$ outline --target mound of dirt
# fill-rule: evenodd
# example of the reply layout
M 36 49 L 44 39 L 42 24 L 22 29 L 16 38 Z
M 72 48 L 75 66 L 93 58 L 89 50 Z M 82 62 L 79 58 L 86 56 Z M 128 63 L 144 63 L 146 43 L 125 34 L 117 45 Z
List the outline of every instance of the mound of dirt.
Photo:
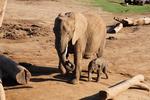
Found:
M 11 39 L 22 39 L 31 37 L 36 36 L 47 36 L 49 32 L 49 28 L 47 28 L 41 25 L 35 24 L 26 24 L 22 22 L 18 23 L 12 23 L 14 24 L 10 23 L 4 23 L 2 27 L 0 29 L 0 38 Z

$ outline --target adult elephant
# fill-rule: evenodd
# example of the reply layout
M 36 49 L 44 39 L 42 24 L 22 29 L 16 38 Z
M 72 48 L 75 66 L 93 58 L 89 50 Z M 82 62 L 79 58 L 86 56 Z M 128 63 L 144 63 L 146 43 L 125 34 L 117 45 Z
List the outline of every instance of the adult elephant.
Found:
M 98 15 L 86 13 L 67 12 L 67 13 L 60 14 L 56 17 L 54 27 L 53 29 L 55 34 L 55 45 L 59 58 L 59 68 L 64 75 L 66 72 L 66 70 L 71 70 L 71 66 L 76 69 L 74 71 L 75 78 L 72 81 L 73 84 L 75 84 L 79 83 L 81 68 L 80 64 L 82 59 L 83 58 L 84 58 L 88 59 L 97 54 L 97 57 L 101 57 L 103 53 L 103 50 L 105 46 L 106 36 L 106 26 L 104 23 L 104 22 L 100 16 Z M 74 63 L 71 63 L 68 59 L 68 55 L 71 53 L 75 54 L 74 55 Z

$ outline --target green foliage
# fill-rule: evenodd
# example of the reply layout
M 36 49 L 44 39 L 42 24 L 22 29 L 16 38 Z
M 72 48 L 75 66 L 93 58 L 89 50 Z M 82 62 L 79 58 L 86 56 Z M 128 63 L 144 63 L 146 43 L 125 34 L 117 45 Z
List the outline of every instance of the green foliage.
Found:
M 145 4 L 144 6 L 136 5 L 129 5 L 127 6 L 120 4 L 123 3 L 123 0 L 95 0 L 95 2 L 93 2 L 97 5 L 95 6 L 99 6 L 102 7 L 103 10 L 116 13 L 137 13 L 150 12 L 150 4 Z

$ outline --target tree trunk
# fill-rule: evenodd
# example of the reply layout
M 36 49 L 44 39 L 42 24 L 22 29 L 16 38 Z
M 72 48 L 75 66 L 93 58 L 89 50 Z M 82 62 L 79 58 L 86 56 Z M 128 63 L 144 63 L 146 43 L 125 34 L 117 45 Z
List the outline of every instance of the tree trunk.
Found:
M 1 28 L 4 16 L 7 3 L 7 0 L 0 0 L 0 26 Z
M 1 69 L 3 74 L 4 73 L 13 79 L 17 81 L 17 83 L 22 84 L 27 84 L 29 82 L 31 75 L 29 71 L 25 68 L 20 65 L 19 65 L 12 60 L 2 55 L 0 55 L 0 71 Z
M 147 90 L 150 91 L 149 87 L 143 83 L 140 83 L 144 81 L 144 76 L 142 75 L 138 75 L 132 78 L 119 83 L 110 87 L 105 90 L 100 91 L 100 98 L 101 96 L 102 100 L 105 100 L 112 99 L 120 93 L 124 91 L 133 86 L 138 86 L 139 87 Z

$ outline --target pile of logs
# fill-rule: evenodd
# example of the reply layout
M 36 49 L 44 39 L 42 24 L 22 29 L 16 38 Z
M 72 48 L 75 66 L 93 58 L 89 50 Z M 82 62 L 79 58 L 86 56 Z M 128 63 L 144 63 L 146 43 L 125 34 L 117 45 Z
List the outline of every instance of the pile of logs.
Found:
M 120 23 L 117 23 L 112 31 L 115 33 L 118 33 L 123 27 L 132 26 L 145 25 L 149 25 L 150 23 L 150 17 L 146 17 L 136 18 L 126 18 L 122 19 L 114 17 L 114 21 L 115 20 Z
M 122 92 L 132 87 L 136 87 L 147 90 L 148 91 L 150 91 L 150 89 L 147 85 L 143 83 L 144 81 L 144 76 L 142 75 L 138 75 L 130 79 L 126 80 L 125 80 L 110 87 L 106 89 L 100 91 L 99 93 L 101 100 L 107 100 L 112 99 L 118 95 Z

